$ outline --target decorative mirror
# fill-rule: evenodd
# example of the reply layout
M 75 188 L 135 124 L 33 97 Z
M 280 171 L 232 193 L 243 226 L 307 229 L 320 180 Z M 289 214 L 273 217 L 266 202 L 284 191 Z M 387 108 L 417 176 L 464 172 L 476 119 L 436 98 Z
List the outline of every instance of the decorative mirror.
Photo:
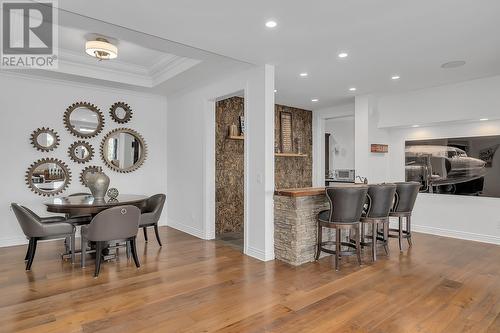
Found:
M 103 115 L 97 107 L 93 104 L 85 102 L 79 102 L 73 104 L 66 109 L 64 116 L 64 124 L 69 131 L 76 136 L 82 138 L 90 138 L 98 135 L 102 131 L 104 124 L 104 119 Z
M 101 142 L 101 156 L 105 164 L 113 170 L 119 172 L 125 173 L 134 171 L 140 167 L 145 161 L 147 153 L 147 146 L 142 136 L 137 132 L 131 129 L 125 128 L 118 128 L 108 133 Z
M 113 120 L 120 124 L 127 123 L 132 117 L 132 112 L 131 107 L 127 104 L 123 102 L 117 102 L 112 105 L 110 109 L 110 114 Z
M 26 173 L 26 183 L 31 190 L 36 193 L 43 196 L 51 196 L 56 195 L 64 191 L 71 181 L 71 172 L 64 162 L 55 158 L 43 158 L 31 164 Z
M 39 151 L 48 152 L 53 150 L 59 145 L 60 139 L 56 131 L 49 128 L 42 127 L 32 132 L 30 140 L 33 146 Z
M 84 168 L 80 174 L 80 181 L 82 185 L 87 186 L 87 184 L 85 180 L 86 176 L 87 173 L 92 172 L 102 172 L 102 167 L 98 166 L 88 166 Z
M 92 146 L 87 142 L 83 141 L 75 141 L 68 149 L 68 153 L 70 157 L 74 162 L 81 163 L 85 163 L 89 161 L 93 158 L 94 154 L 94 150 Z

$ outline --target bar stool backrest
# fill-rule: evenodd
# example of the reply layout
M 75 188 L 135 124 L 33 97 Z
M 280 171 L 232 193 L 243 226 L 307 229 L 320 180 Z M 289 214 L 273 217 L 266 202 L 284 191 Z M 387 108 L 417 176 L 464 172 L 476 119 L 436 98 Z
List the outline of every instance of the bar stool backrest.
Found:
M 329 220 L 330 222 L 353 223 L 359 221 L 362 213 L 366 198 L 368 189 L 368 186 L 364 185 L 350 185 L 348 186 L 335 186 L 326 188 L 326 195 L 330 202 L 330 213 Z
M 366 213 L 366 217 L 371 218 L 381 218 L 388 217 L 392 207 L 393 207 L 396 190 L 397 186 L 394 184 L 375 184 L 369 185 L 368 192 L 368 207 Z
M 393 212 L 404 213 L 410 213 L 413 209 L 415 202 L 421 186 L 421 184 L 417 182 L 401 182 L 399 183 L 395 183 L 397 187 L 396 192 L 396 198 L 395 203 L 393 208 Z
M 119 206 L 107 209 L 101 212 L 94 217 L 89 225 L 86 239 L 92 241 L 105 241 L 127 239 L 132 237 L 137 234 L 140 215 L 140 209 L 131 205 L 125 205 L 123 206 Z

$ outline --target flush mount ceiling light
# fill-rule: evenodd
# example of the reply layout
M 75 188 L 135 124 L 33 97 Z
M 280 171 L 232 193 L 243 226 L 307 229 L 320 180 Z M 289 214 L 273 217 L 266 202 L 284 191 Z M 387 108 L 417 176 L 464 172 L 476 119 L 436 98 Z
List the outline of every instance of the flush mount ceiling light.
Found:
M 317 102 L 320 100 L 318 98 L 315 98 L 311 99 L 311 102 Z
M 394 75 L 390 78 L 393 80 L 399 80 L 400 78 L 400 76 L 398 75 Z
M 490 119 L 486 118 L 481 118 L 480 121 L 487 121 Z
M 299 75 L 300 77 L 304 77 L 304 78 L 308 76 L 308 73 L 306 72 L 301 73 Z
M 275 28 L 277 26 L 277 22 L 273 20 L 270 20 L 266 22 L 265 25 L 266 27 L 271 28 Z
M 344 52 L 342 52 L 338 54 L 339 59 L 340 58 L 344 58 L 348 57 L 348 53 Z
M 412 125 L 413 128 L 417 128 L 421 126 L 419 125 Z
M 116 46 L 112 44 L 107 40 L 103 38 L 98 38 L 95 40 L 87 41 L 85 45 L 85 49 L 87 54 L 100 60 L 106 60 L 113 59 L 117 58 L 118 54 L 118 50 Z
M 353 92 L 357 90 L 358 89 L 354 87 L 350 87 L 352 88 L 349 88 L 349 91 Z
M 446 69 L 448 69 L 460 67 L 465 65 L 466 63 L 465 61 L 461 60 L 459 61 L 452 61 L 445 63 L 441 65 L 441 68 Z

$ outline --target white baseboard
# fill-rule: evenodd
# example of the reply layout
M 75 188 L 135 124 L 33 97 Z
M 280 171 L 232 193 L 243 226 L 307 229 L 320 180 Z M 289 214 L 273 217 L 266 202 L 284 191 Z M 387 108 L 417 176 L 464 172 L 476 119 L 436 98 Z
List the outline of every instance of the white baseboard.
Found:
M 275 259 L 274 252 L 273 250 L 271 253 L 266 253 L 266 252 L 256 248 L 249 246 L 248 246 L 245 254 L 252 257 L 262 261 L 270 261 Z
M 446 237 L 468 240 L 493 244 L 500 245 L 500 237 L 488 235 L 472 233 L 468 232 L 452 230 L 433 227 L 427 226 L 416 225 L 412 225 L 412 230 L 416 232 L 424 233 Z
M 26 237 L 24 236 L 14 236 L 16 237 L 0 238 L 0 247 L 6 247 L 20 245 L 24 245 L 28 243 L 28 241 Z
M 186 225 L 177 221 L 171 220 L 173 219 L 168 219 L 167 226 L 168 226 L 183 232 L 199 238 L 201 239 L 205 239 L 205 235 L 203 231 L 200 229 L 189 226 Z

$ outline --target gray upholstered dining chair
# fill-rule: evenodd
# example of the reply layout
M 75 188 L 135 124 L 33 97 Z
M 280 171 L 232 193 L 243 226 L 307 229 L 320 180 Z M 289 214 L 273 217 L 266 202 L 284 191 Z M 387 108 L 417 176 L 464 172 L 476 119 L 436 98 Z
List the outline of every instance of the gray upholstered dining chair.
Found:
M 158 224 L 164 205 L 166 198 L 165 194 L 157 194 L 152 196 L 146 200 L 143 207 L 141 211 L 141 216 L 140 220 L 139 227 L 143 229 L 144 236 L 146 243 L 148 240 L 147 231 L 147 227 L 153 226 L 155 231 L 156 238 L 160 246 L 163 246 L 159 235 Z
M 317 250 L 315 260 L 319 259 L 321 252 L 324 252 L 335 255 L 335 269 L 339 270 L 341 256 L 357 254 L 359 266 L 361 263 L 360 226 L 360 219 L 368 190 L 368 186 L 364 185 L 356 185 L 342 186 L 338 185 L 333 187 L 326 187 L 326 195 L 330 203 L 330 209 L 323 211 L 318 214 L 318 227 Z M 353 229 L 356 233 L 355 243 L 341 242 L 341 230 L 351 230 Z M 323 241 L 322 234 L 324 228 L 328 228 L 335 229 L 335 242 Z M 355 249 L 355 254 L 351 251 L 341 251 L 341 245 Z M 335 244 L 335 251 L 324 247 L 325 244 Z
M 382 241 L 387 254 L 388 252 L 388 242 L 389 220 L 389 216 L 391 209 L 393 206 L 396 189 L 396 184 L 372 184 L 368 186 L 367 201 L 368 205 L 360 220 L 362 224 L 362 233 L 361 245 L 364 246 L 371 245 L 373 262 L 376 260 L 376 250 L 377 240 Z M 369 244 L 364 242 L 364 225 L 371 225 L 371 241 Z M 383 234 L 382 232 L 383 237 L 379 237 L 378 232 L 378 226 L 382 224 Z
M 12 202 L 11 206 L 20 225 L 29 242 L 27 253 L 25 257 L 26 262 L 26 270 L 30 270 L 34 259 L 38 240 L 64 238 L 68 237 L 70 241 L 71 254 L 71 261 L 74 262 L 75 256 L 75 227 L 63 217 L 58 216 L 42 218 L 29 209 Z
M 398 217 L 398 229 L 389 229 L 390 233 L 388 237 L 399 238 L 399 248 L 402 252 L 402 240 L 406 238 L 410 247 L 412 246 L 411 233 L 411 217 L 415 202 L 421 186 L 420 182 L 399 182 L 395 183 L 397 187 L 394 205 L 390 213 L 390 217 Z M 406 228 L 403 230 L 403 219 L 406 219 Z
M 136 237 L 138 230 L 140 215 L 140 209 L 131 205 L 124 205 L 107 209 L 99 213 L 94 217 L 89 225 L 85 225 L 81 227 L 81 266 L 85 268 L 85 262 L 87 241 L 96 242 L 96 259 L 94 276 L 97 277 L 100 270 L 102 252 L 108 242 L 125 240 L 130 247 L 136 267 L 140 267 L 136 247 Z

